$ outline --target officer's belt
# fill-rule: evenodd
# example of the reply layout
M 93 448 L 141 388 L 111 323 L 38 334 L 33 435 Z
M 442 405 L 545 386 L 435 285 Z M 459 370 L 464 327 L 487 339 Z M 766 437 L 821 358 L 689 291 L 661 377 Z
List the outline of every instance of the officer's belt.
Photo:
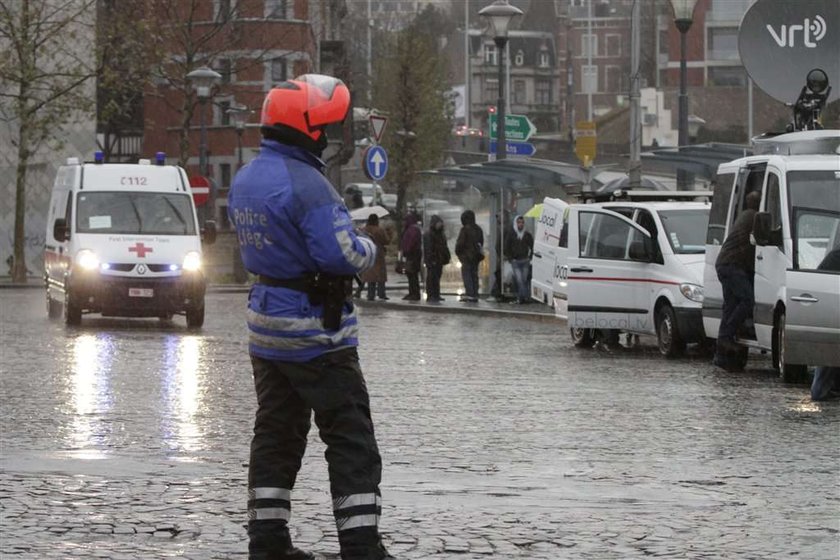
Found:
M 313 277 L 307 277 L 288 279 L 280 279 L 262 275 L 258 275 L 257 283 L 273 287 L 280 287 L 302 292 L 308 293 L 312 290 L 313 284 Z

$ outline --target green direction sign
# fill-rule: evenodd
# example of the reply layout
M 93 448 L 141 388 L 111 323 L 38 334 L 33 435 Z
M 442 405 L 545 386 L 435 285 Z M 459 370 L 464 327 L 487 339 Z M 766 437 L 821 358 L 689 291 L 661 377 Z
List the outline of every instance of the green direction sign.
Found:
M 524 115 L 511 114 L 505 116 L 505 130 L 506 140 L 518 142 L 523 142 L 528 140 L 537 130 L 533 123 Z M 491 139 L 497 139 L 496 126 L 497 118 L 497 114 L 490 114 L 490 135 Z

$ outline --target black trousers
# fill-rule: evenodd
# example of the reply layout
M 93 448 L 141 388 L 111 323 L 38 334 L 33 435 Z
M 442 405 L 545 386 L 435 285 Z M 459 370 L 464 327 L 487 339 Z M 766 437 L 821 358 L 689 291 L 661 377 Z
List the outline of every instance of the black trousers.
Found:
M 381 505 L 379 485 L 381 480 L 381 463 L 370 413 L 369 398 L 355 347 L 332 352 L 306 363 L 278 362 L 251 356 L 258 403 L 250 454 L 248 515 L 249 549 L 251 560 L 271 560 L 273 551 L 291 547 L 287 525 L 291 512 L 291 495 L 305 450 L 312 412 L 322 440 L 325 444 L 333 507 L 343 559 L 376 558 L 381 549 L 378 527 Z
M 441 298 L 440 289 L 440 285 L 442 274 L 442 266 L 427 266 L 426 283 L 426 288 L 427 298 L 433 300 Z

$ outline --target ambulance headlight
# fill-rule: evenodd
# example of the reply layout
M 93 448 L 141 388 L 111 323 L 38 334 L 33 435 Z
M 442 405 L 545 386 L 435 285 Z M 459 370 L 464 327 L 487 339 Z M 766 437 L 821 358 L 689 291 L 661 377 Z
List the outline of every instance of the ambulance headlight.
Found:
M 98 269 L 100 265 L 100 261 L 97 255 L 92 250 L 86 249 L 82 249 L 77 253 L 76 260 L 77 265 L 82 269 L 90 271 Z
M 680 285 L 680 290 L 684 297 L 692 301 L 699 302 L 703 302 L 704 297 L 703 288 L 700 286 L 686 283 Z
M 197 252 L 193 251 L 186 254 L 182 266 L 183 270 L 192 272 L 200 270 L 201 266 L 201 255 Z

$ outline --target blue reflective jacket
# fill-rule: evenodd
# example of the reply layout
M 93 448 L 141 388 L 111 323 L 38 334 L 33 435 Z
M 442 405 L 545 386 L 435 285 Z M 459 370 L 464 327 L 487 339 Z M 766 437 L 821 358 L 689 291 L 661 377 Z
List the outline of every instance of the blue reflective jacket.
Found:
M 372 240 L 355 235 L 351 218 L 341 198 L 323 174 L 324 163 L 306 150 L 263 139 L 259 155 L 236 174 L 228 198 L 228 215 L 235 227 L 245 268 L 252 273 L 280 279 L 297 279 L 311 273 L 320 272 L 336 275 L 353 275 L 372 266 L 375 260 L 376 249 Z M 249 352 L 261 358 L 297 362 L 308 361 L 327 352 L 359 344 L 356 312 L 352 303 L 345 303 L 339 330 L 324 331 L 321 321 L 323 307 L 311 305 L 305 293 L 285 288 L 255 284 L 251 289 L 248 306 Z

